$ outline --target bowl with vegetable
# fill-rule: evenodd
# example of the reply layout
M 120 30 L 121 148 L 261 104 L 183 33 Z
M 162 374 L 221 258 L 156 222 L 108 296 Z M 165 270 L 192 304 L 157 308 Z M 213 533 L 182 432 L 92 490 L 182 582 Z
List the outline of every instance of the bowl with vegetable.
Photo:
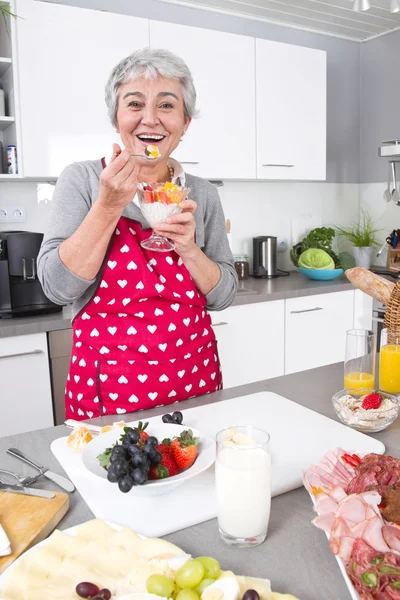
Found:
M 345 252 L 337 254 L 332 247 L 332 243 L 335 236 L 334 228 L 321 227 L 313 230 L 299 243 L 292 248 L 290 255 L 292 261 L 298 271 L 310 279 L 323 281 L 332 280 L 342 275 L 346 269 L 354 266 L 354 259 L 349 253 Z

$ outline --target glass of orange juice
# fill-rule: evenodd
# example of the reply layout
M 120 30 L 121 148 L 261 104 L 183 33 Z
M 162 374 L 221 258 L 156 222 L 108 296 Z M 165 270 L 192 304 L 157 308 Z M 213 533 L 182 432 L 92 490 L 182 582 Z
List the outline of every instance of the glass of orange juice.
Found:
M 379 366 L 379 387 L 384 391 L 393 394 L 400 394 L 400 332 L 390 332 L 386 329 L 383 329 L 381 335 L 380 363 Z
M 355 329 L 346 332 L 346 351 L 344 369 L 344 388 L 353 391 L 364 389 L 375 389 L 375 371 L 376 349 L 376 337 L 373 331 L 362 329 Z

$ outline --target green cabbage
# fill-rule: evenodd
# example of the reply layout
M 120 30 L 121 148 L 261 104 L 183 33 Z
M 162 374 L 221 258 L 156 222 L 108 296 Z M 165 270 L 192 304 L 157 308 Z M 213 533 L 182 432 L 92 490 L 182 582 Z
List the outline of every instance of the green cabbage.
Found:
M 313 248 L 309 248 L 300 255 L 299 259 L 298 264 L 300 268 L 312 269 L 327 270 L 331 270 L 335 269 L 335 263 L 331 256 L 328 253 L 321 249 Z

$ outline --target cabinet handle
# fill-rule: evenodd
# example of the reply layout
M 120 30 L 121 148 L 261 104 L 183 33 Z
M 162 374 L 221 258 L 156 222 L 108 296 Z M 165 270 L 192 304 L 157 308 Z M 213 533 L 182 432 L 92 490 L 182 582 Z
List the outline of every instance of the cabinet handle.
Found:
M 384 323 L 384 319 L 379 317 L 374 317 L 373 315 L 372 320 L 372 321 L 380 323 Z
M 307 313 L 311 312 L 320 311 L 324 309 L 320 307 L 314 307 L 316 308 L 302 310 L 294 311 L 290 311 L 290 314 L 296 314 Z
M 0 355 L 0 359 L 5 359 L 17 357 L 24 356 L 39 354 L 43 353 L 43 350 L 37 349 L 31 351 L 4 355 Z
M 228 325 L 228 323 L 226 322 L 220 322 L 218 323 L 212 324 L 212 327 L 215 327 Z
M 179 161 L 181 165 L 182 164 L 190 164 L 194 165 L 199 164 L 199 161 Z
M 275 167 L 292 168 L 296 166 L 293 164 L 279 164 L 267 163 L 269 164 L 264 164 L 261 166 L 266 167 Z

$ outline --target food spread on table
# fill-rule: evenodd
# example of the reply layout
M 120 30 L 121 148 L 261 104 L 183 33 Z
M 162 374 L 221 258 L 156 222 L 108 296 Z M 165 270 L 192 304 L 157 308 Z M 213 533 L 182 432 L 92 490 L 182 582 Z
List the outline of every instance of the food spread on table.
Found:
M 172 439 L 166 438 L 160 441 L 146 431 L 148 423 L 139 422 L 137 427 L 124 427 L 120 440 L 111 447 L 107 448 L 97 457 L 101 466 L 107 470 L 107 479 L 112 483 L 117 483 L 121 492 L 127 493 L 136 485 L 143 485 L 148 481 L 168 478 L 188 469 L 194 464 L 198 454 L 199 438 L 194 436 L 191 429 L 182 431 L 179 436 Z M 176 419 L 181 420 L 177 412 Z
M 313 499 L 318 515 L 312 523 L 326 532 L 332 552 L 343 560 L 348 575 L 362 600 L 398 600 L 400 596 L 400 459 L 376 454 L 368 454 L 362 457 L 354 453 L 338 448 L 324 456 L 317 465 L 311 465 L 305 473 L 303 478 L 304 484 Z
M 213 558 L 205 556 L 194 558 L 166 540 L 141 538 L 128 528 L 117 530 L 97 519 L 76 527 L 72 536 L 56 530 L 47 540 L 24 555 L 5 573 L 0 582 L 0 597 L 4 600 L 77 600 L 84 597 L 93 600 L 159 600 L 165 598 L 181 600 L 297 600 L 293 595 L 272 593 L 269 580 L 236 575 L 230 571 L 222 571 L 219 562 Z

